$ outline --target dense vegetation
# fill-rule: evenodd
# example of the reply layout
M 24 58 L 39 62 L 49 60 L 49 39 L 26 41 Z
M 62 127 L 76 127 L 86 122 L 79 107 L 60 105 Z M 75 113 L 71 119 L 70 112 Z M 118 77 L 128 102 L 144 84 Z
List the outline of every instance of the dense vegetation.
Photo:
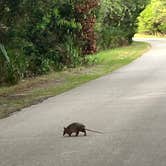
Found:
M 139 29 L 138 27 L 139 32 L 144 33 L 150 34 L 153 35 L 166 35 L 166 1 L 164 0 L 151 0 L 151 2 L 141 14 L 139 18 Z
M 0 3 L 0 76 L 0 84 L 5 83 L 13 84 L 18 82 L 21 78 L 34 76 L 46 73 L 53 70 L 59 70 L 65 67 L 74 67 L 80 64 L 87 62 L 86 54 L 92 54 L 101 49 L 106 49 L 131 43 L 134 34 L 136 30 L 136 19 L 141 11 L 145 8 L 147 1 L 143 0 L 68 0 L 8 0 L 1 0 Z
M 145 6 L 148 2 L 148 0 L 103 0 L 101 6 L 101 8 L 99 16 L 99 21 L 98 25 L 99 25 L 98 29 L 100 38 L 100 45 L 101 47 L 106 49 L 110 47 L 115 47 L 128 44 L 132 42 L 132 38 L 134 35 L 136 31 L 136 20 L 141 11 L 145 8 Z

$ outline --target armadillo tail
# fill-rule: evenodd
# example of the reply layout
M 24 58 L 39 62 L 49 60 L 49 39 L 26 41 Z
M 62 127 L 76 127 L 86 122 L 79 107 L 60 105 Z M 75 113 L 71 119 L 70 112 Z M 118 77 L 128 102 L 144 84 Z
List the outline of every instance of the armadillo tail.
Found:
M 85 130 L 97 133 L 102 134 L 104 133 L 102 132 L 89 129 L 86 128 Z

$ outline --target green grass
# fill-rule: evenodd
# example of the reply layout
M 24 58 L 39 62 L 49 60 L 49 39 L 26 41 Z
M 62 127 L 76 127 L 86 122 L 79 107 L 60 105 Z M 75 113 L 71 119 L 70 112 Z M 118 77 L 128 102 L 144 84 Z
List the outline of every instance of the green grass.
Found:
M 91 80 L 95 79 L 99 77 L 107 74 L 131 62 L 140 56 L 151 47 L 147 43 L 139 42 L 135 42 L 130 46 L 119 48 L 103 51 L 95 55 L 88 57 L 90 61 L 88 65 L 79 67 L 72 69 L 67 69 L 63 71 L 59 72 L 49 73 L 51 74 L 29 79 L 20 81 L 17 85 L 8 87 L 0 87 L 0 119 L 8 116 L 12 113 L 20 110 L 25 107 L 38 103 L 49 97 L 57 95 Z
M 141 38 L 166 38 L 166 35 L 157 35 L 159 36 L 145 34 L 139 33 L 138 33 L 134 35 L 134 37 Z

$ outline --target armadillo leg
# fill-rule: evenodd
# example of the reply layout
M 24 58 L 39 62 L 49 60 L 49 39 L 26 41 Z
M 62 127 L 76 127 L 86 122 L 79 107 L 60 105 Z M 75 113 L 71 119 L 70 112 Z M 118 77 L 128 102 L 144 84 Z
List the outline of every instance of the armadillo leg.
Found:
M 77 137 L 79 135 L 79 131 L 77 131 L 76 134 Z

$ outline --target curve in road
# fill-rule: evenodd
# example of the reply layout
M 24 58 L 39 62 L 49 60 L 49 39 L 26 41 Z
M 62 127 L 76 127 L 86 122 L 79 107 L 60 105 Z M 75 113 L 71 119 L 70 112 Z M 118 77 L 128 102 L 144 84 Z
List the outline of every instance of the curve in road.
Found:
M 85 84 L 79 87 L 57 96 L 49 99 L 40 104 L 29 107 L 20 112 L 0 121 L 0 166 L 102 166 L 166 166 L 166 86 L 166 39 L 143 39 L 152 44 L 152 49 L 143 56 L 130 64 L 108 75 Z M 86 124 L 88 128 L 103 131 L 105 134 L 89 133 L 87 137 L 81 135 L 78 137 L 62 137 L 62 133 L 63 127 L 74 121 L 78 121 Z

